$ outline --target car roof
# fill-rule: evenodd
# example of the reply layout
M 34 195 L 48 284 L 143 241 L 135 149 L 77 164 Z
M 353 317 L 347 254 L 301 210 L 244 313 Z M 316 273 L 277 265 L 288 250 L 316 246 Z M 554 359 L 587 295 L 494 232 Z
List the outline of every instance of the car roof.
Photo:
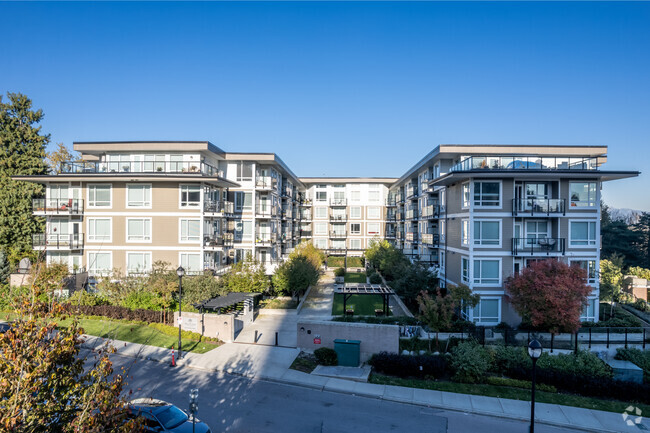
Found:
M 167 407 L 172 406 L 172 404 L 159 399 L 147 398 L 139 398 L 139 399 L 130 400 L 129 404 L 131 407 L 140 411 L 146 411 L 155 415 L 166 409 Z

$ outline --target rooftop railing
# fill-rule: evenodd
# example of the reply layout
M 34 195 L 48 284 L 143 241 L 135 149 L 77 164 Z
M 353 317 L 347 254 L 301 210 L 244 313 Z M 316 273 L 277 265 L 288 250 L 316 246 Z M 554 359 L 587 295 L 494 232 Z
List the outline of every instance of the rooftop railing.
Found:
M 598 158 L 594 157 L 590 158 L 578 157 L 553 157 L 531 156 L 514 156 L 510 157 L 490 156 L 471 156 L 453 166 L 450 170 L 452 172 L 476 170 L 597 170 L 599 166 Z
M 112 162 L 61 162 L 61 174 L 95 174 L 124 173 L 171 174 L 169 173 L 194 174 L 208 176 L 224 177 L 223 171 L 206 163 L 200 162 L 164 162 L 146 161 Z

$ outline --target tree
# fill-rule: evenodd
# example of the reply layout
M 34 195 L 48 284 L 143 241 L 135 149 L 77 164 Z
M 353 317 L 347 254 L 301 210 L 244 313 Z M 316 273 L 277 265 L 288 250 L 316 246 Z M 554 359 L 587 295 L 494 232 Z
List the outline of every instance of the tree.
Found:
M 609 302 L 618 302 L 621 296 L 623 280 L 623 274 L 622 270 L 623 262 L 623 257 L 615 254 L 610 260 L 604 259 L 600 261 L 600 299 Z
M 636 245 L 639 253 L 639 260 L 638 265 L 643 267 L 650 268 L 650 213 L 643 212 L 637 223 L 633 225 L 633 231 L 637 236 L 637 241 Z
M 31 251 L 31 235 L 43 231 L 43 219 L 32 216 L 32 197 L 42 194 L 43 187 L 36 183 L 11 180 L 11 176 L 22 175 L 47 175 L 48 168 L 45 162 L 45 148 L 51 136 L 40 134 L 41 126 L 36 126 L 43 118 L 43 110 L 32 111 L 32 101 L 22 94 L 8 93 L 9 103 L 4 103 L 0 97 L 0 247 L 6 250 L 11 247 L 23 251 Z
M 587 305 L 587 297 L 593 289 L 587 284 L 587 276 L 586 271 L 577 265 L 571 266 L 557 260 L 550 259 L 531 263 L 518 274 L 510 277 L 506 280 L 505 286 L 515 310 L 521 315 L 524 320 L 530 321 L 533 327 L 549 331 L 553 333 L 562 332 L 576 332 L 580 327 L 580 316 L 583 310 Z
M 46 161 L 52 173 L 62 173 L 61 164 L 65 162 L 74 161 L 78 159 L 79 157 L 77 153 L 68 149 L 63 143 L 57 143 L 57 150 L 49 152 L 48 151 Z
M 4 284 L 8 284 L 8 282 L 10 274 L 10 266 L 5 253 L 4 251 L 0 250 L 0 285 Z
M 417 298 L 420 314 L 420 319 L 429 326 L 430 330 L 441 331 L 450 329 L 454 315 L 459 316 L 461 308 L 474 308 L 480 301 L 480 296 L 472 293 L 471 289 L 465 285 L 449 285 L 447 290 L 436 289 L 436 297 L 430 296 L 428 292 L 422 291 Z
M 632 267 L 628 269 L 628 273 L 632 275 L 634 275 L 640 278 L 643 278 L 647 280 L 650 280 L 650 269 L 648 269 L 640 267 Z
M 244 260 L 233 265 L 228 274 L 224 275 L 225 284 L 230 292 L 244 292 L 261 293 L 266 291 L 269 287 L 269 279 L 265 272 L 264 266 L 258 261 L 254 259 L 249 252 Z
M 80 353 L 83 330 L 75 319 L 67 326 L 58 326 L 57 322 L 62 310 L 55 298 L 47 296 L 57 288 L 50 279 L 57 271 L 50 272 L 46 267 L 40 267 L 44 275 L 37 275 L 34 284 L 26 295 L 17 299 L 18 315 L 9 330 L 0 335 L 0 399 L 2 406 L 0 413 L 0 430 L 18 432 L 56 432 L 67 433 L 132 432 L 142 431 L 141 420 L 129 420 L 125 398 L 122 393 L 127 375 L 125 369 L 115 374 L 108 354 L 114 351 L 107 347 L 93 353 L 93 362 L 86 364 Z
M 313 246 L 312 242 L 301 242 L 289 256 L 288 260 L 280 265 L 276 270 L 272 278 L 274 289 L 278 292 L 290 295 L 295 298 L 305 291 L 311 285 L 317 285 L 320 275 L 319 270 L 325 259 L 325 254 L 319 249 Z

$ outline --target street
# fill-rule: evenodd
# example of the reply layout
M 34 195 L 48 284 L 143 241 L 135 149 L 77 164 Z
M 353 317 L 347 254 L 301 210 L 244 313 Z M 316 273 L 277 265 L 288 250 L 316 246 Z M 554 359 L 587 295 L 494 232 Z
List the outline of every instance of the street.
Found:
M 122 367 L 130 368 L 127 391 L 132 391 L 132 397 L 154 397 L 168 401 L 187 411 L 190 389 L 199 388 L 199 409 L 198 418 L 208 423 L 214 432 L 263 433 L 279 432 L 312 433 L 357 433 L 406 432 L 410 433 L 475 432 L 524 433 L 528 431 L 528 423 L 385 401 L 262 381 L 255 381 L 237 376 L 186 368 L 172 368 L 165 364 L 143 360 L 136 361 L 132 358 L 115 355 L 112 358 L 116 372 Z M 537 425 L 536 432 L 552 433 L 568 432 L 573 430 Z

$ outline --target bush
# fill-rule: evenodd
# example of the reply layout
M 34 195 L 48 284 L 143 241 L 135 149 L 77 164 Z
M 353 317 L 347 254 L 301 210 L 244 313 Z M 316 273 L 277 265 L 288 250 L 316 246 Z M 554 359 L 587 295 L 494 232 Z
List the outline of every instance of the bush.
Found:
M 369 279 L 373 274 L 376 274 L 376 270 L 373 268 L 367 268 L 366 271 L 366 275 Z
M 344 277 L 346 272 L 344 268 L 336 268 L 334 271 L 334 275 L 337 277 Z
M 576 354 L 565 354 L 551 355 L 544 353 L 537 362 L 537 366 L 541 369 L 548 369 L 578 376 L 587 376 L 595 378 L 601 378 L 605 379 L 613 377 L 611 368 L 594 354 L 587 351 L 580 351 Z
M 532 382 L 524 380 L 520 380 L 508 378 L 498 377 L 491 376 L 487 378 L 487 383 L 491 385 L 512 387 L 514 388 L 531 389 L 532 387 Z M 551 385 L 537 383 L 536 386 L 537 390 L 542 391 L 557 393 L 557 388 Z
M 159 331 L 164 334 L 172 336 L 178 336 L 178 327 L 164 324 L 160 323 L 149 323 L 148 326 Z M 220 339 L 204 336 L 199 333 L 194 332 L 190 331 L 181 331 L 181 337 L 185 339 L 197 341 L 203 341 L 220 342 Z
M 111 319 L 137 321 L 149 323 L 164 323 L 166 317 L 159 311 L 148 310 L 142 309 L 137 309 L 133 310 L 125 307 L 112 305 L 81 305 L 63 304 L 64 311 L 69 314 L 92 316 L 100 316 Z
M 94 306 L 103 305 L 107 304 L 106 300 L 100 296 L 96 294 L 87 292 L 84 290 L 80 290 L 73 293 L 66 301 L 73 305 Z
M 371 357 L 369 364 L 378 372 L 392 376 L 403 377 L 430 377 L 439 378 L 445 375 L 448 365 L 446 357 L 438 355 L 422 355 L 414 356 L 393 354 L 395 353 L 382 352 Z
M 377 273 L 373 273 L 369 278 L 370 283 L 373 284 L 381 284 L 382 282 L 382 280 L 381 276 Z
M 647 302 L 642 299 L 637 299 L 632 306 L 636 309 L 643 312 L 650 312 L 650 303 Z
M 639 367 L 643 369 L 645 382 L 650 382 L 650 351 L 644 351 L 637 349 L 627 349 L 619 348 L 617 350 L 616 359 L 624 360 L 629 361 L 633 363 Z
M 332 321 L 341 322 L 349 322 L 368 323 L 375 324 L 398 325 L 418 325 L 419 323 L 418 319 L 413 317 L 405 316 L 374 317 L 374 316 L 336 316 L 332 318 Z
M 338 357 L 336 351 L 332 349 L 323 347 L 315 350 L 314 353 L 320 365 L 329 366 L 334 366 L 338 365 Z
M 492 359 L 493 369 L 496 372 L 500 374 L 507 374 L 508 371 L 519 368 L 528 369 L 532 368 L 532 362 L 527 352 L 527 349 L 523 347 L 505 346 L 499 346 L 489 347 L 488 351 Z
M 454 372 L 452 380 L 467 383 L 479 383 L 485 380 L 486 374 L 491 366 L 491 359 L 489 354 L 483 347 L 472 341 L 467 341 L 460 344 L 451 350 L 451 367 Z

